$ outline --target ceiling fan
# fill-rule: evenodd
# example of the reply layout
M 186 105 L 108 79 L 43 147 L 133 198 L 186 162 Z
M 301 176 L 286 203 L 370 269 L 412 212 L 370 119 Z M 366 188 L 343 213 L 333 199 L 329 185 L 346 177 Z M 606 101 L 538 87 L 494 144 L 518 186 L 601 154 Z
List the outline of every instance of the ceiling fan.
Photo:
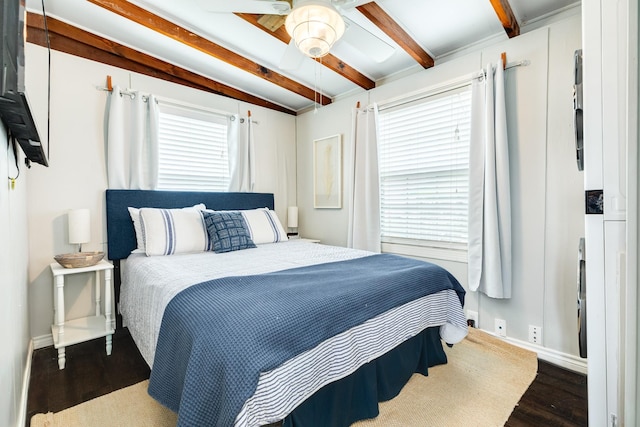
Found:
M 280 62 L 280 69 L 294 69 L 299 66 L 305 56 L 316 58 L 326 55 L 336 41 L 340 40 L 351 45 L 368 57 L 377 62 L 382 62 L 389 58 L 395 51 L 394 47 L 346 17 L 344 12 L 355 5 L 357 0 L 215 0 L 202 0 L 204 10 L 216 13 L 243 13 L 264 15 L 257 21 L 272 32 L 284 25 L 292 38 L 288 48 Z

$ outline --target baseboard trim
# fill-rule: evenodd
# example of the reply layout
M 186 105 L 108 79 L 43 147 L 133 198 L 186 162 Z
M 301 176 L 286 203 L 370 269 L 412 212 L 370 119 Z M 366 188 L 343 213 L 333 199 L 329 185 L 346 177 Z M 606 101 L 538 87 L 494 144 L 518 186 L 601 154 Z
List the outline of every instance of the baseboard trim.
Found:
M 499 337 L 494 333 L 488 331 L 484 331 L 499 338 L 504 340 L 509 343 L 528 350 L 537 353 L 538 358 L 545 361 L 577 373 L 583 374 L 587 375 L 587 360 L 576 356 L 564 353 L 558 351 L 517 339 L 506 337 Z
M 32 360 L 33 353 L 34 349 L 34 344 L 33 340 L 30 340 L 27 352 L 27 358 L 23 375 L 23 379 L 21 396 L 20 405 L 20 412 L 18 418 L 18 422 L 16 427 L 22 427 L 26 425 L 28 395 L 30 379 Z
M 527 342 L 508 338 L 507 341 L 517 346 L 536 352 L 539 358 L 540 359 L 578 373 L 587 375 L 587 360 L 576 356 L 564 353 Z
M 37 336 L 39 337 L 34 337 L 32 340 L 34 349 L 38 349 L 53 346 L 54 344 L 52 334 L 46 334 L 48 335 Z

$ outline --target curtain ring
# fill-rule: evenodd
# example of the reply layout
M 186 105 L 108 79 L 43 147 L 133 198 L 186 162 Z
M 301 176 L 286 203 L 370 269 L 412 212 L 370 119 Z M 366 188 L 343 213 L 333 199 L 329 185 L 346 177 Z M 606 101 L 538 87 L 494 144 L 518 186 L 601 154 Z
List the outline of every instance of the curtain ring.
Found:
M 134 100 L 136 96 L 136 94 L 132 92 L 120 92 L 119 94 L 121 97 L 125 95 L 130 97 L 131 100 Z

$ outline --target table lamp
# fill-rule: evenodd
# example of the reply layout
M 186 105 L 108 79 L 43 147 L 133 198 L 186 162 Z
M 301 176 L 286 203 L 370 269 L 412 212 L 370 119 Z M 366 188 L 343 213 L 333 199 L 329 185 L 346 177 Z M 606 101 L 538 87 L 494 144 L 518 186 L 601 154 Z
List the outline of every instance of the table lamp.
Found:
M 298 206 L 289 206 L 287 212 L 287 224 L 289 231 L 287 234 L 289 236 L 297 236 L 298 234 L 297 230 L 298 226 Z
M 68 232 L 69 244 L 78 244 L 78 252 L 82 252 L 82 244 L 90 242 L 90 213 L 89 209 L 76 209 L 68 211 Z
M 91 266 L 97 264 L 104 256 L 104 252 L 82 252 L 82 244 L 90 242 L 90 209 L 74 209 L 69 211 L 67 215 L 68 219 L 68 240 L 70 244 L 78 244 L 78 252 L 57 255 L 53 258 L 65 268 L 78 268 Z

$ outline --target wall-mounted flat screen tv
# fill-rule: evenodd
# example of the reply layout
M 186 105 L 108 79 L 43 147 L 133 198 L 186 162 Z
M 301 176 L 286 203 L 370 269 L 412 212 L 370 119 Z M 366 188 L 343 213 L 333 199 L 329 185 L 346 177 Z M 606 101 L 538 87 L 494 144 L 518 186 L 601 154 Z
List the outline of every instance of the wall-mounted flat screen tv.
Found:
M 2 74 L 0 80 L 0 117 L 5 126 L 20 145 L 29 161 L 48 166 L 48 160 L 33 116 L 30 108 L 25 87 L 25 67 L 24 48 L 26 32 L 25 11 L 25 0 L 0 0 L 0 9 L 2 13 L 0 33 L 0 48 L 2 60 Z

